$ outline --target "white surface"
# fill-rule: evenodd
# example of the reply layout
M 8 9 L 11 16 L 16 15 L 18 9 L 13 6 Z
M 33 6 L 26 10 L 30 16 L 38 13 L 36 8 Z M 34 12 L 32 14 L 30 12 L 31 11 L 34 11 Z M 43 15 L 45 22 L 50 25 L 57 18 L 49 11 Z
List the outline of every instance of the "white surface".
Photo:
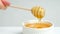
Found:
M 55 26 L 60 26 L 60 0 L 7 0 L 10 1 L 12 4 L 17 5 L 28 8 L 32 8 L 34 6 L 39 5 L 46 9 L 46 14 L 44 20 L 50 20 L 53 24 L 54 22 Z M 0 26 L 20 26 L 22 23 L 23 22 L 26 20 L 31 20 L 36 18 L 29 12 L 24 10 L 22 10 L 9 7 L 6 11 L 1 11 L 0 9 Z
M 22 34 L 22 27 L 0 27 L 0 34 Z M 54 30 L 50 32 L 48 33 L 50 34 L 54 34 L 52 33 L 56 34 L 60 34 L 60 27 L 56 27 L 52 29 L 54 29 Z
M 20 34 L 22 31 L 22 27 L 0 27 L 0 34 Z

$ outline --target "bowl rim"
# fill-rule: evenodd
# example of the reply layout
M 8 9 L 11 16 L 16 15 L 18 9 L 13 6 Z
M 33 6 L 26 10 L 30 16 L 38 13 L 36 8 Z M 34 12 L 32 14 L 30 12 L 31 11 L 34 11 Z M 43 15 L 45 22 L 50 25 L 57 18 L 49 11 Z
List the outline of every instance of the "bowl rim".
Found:
M 38 22 L 38 20 L 29 20 L 24 22 L 23 23 L 23 28 L 29 29 L 40 30 L 46 30 L 50 29 L 54 27 L 54 24 L 52 23 L 53 22 L 47 21 L 53 25 L 47 28 L 38 28 L 40 29 L 34 28 L 30 28 L 25 26 L 24 24 L 27 22 L 29 23 Z M 43 21 L 44 22 L 47 20 Z

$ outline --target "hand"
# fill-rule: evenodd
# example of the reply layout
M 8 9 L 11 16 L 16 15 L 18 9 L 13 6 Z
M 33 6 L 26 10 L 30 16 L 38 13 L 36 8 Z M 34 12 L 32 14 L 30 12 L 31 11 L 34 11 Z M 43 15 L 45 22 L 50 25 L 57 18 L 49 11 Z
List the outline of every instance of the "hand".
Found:
M 0 0 L 0 9 L 6 9 L 9 5 L 10 7 L 10 3 L 6 0 Z

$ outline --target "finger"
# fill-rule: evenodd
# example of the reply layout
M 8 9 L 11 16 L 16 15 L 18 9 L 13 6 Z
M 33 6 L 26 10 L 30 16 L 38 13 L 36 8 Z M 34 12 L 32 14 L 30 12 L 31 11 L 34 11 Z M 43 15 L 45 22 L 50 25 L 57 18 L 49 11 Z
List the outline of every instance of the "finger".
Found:
M 1 0 L 0 1 L 0 9 L 5 9 L 5 7 L 1 1 Z
M 2 2 L 6 8 L 8 6 L 11 4 L 6 0 L 2 0 Z

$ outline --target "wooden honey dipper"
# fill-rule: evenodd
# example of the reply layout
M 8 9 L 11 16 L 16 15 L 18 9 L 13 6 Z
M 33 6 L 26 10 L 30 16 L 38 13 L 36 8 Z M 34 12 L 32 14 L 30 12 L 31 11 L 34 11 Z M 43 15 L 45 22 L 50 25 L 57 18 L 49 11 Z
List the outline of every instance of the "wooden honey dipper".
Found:
M 43 8 L 39 6 L 34 6 L 36 7 L 33 7 L 31 11 L 34 16 L 38 18 L 36 19 L 39 19 L 40 22 L 41 20 L 45 15 L 45 12 Z
M 38 18 L 36 19 L 39 19 L 40 22 L 43 17 L 44 17 L 45 13 L 44 9 L 39 6 L 36 6 L 31 9 L 28 9 L 20 7 L 14 6 L 9 6 L 11 7 L 21 9 L 31 11 L 34 16 Z

